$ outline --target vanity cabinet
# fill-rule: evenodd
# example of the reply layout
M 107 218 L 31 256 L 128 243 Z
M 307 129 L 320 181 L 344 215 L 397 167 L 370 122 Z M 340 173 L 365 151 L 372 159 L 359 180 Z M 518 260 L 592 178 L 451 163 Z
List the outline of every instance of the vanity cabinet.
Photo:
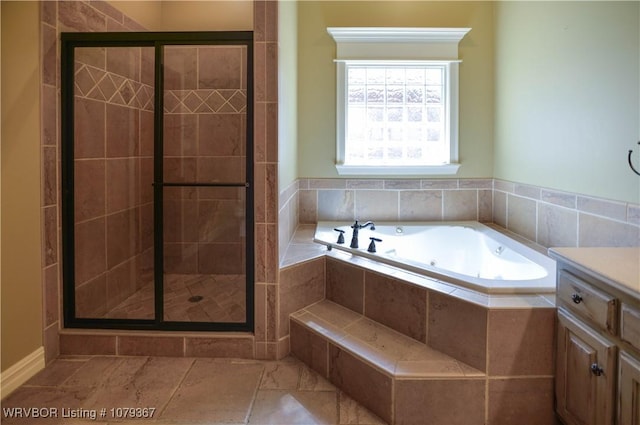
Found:
M 550 250 L 550 255 L 557 260 L 557 283 L 556 302 L 558 308 L 555 387 L 556 397 L 556 414 L 565 425 L 640 425 L 640 249 L 618 248 L 558 248 Z M 620 265 L 620 252 L 628 260 Z
M 603 337 L 568 314 L 560 310 L 558 314 L 558 330 L 556 376 L 556 409 L 561 418 L 568 424 L 603 425 L 612 425 L 614 418 L 614 400 L 616 368 L 616 347 L 613 342 Z
M 640 362 L 625 352 L 620 353 L 619 378 L 620 395 L 619 412 L 619 424 L 624 425 L 640 425 Z

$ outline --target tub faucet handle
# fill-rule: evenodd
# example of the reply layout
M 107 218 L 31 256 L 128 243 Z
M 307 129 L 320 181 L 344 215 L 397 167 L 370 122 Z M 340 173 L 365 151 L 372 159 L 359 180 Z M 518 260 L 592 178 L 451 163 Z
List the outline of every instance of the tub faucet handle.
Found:
M 335 228 L 332 230 L 339 232 L 339 234 L 337 242 L 338 244 L 342 244 L 345 242 L 344 235 L 345 231 L 340 229 Z
M 370 237 L 371 242 L 370 243 L 367 250 L 368 252 L 375 253 L 376 251 L 375 241 L 376 242 L 382 242 L 382 239 L 381 239 L 374 237 Z

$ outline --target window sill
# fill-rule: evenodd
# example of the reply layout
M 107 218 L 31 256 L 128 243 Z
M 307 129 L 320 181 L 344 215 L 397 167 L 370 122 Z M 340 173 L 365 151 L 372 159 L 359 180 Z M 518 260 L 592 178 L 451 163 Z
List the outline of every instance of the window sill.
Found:
M 336 164 L 336 168 L 339 175 L 344 176 L 410 176 L 423 175 L 456 175 L 461 164 L 455 163 L 449 164 L 426 166 L 365 166 Z

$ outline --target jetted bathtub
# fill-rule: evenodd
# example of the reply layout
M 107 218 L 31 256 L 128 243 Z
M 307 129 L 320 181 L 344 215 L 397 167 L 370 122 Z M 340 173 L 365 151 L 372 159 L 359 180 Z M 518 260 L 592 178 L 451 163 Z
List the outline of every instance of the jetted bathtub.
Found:
M 350 248 L 353 231 L 351 223 L 339 222 L 321 222 L 317 224 L 314 241 L 327 246 L 389 265 L 489 294 L 506 293 L 554 293 L 556 286 L 556 264 L 554 260 L 479 222 L 466 221 L 462 222 L 409 222 L 405 223 L 375 222 L 375 231 L 365 227 L 358 232 L 359 248 Z M 376 253 L 368 252 L 371 236 L 382 241 L 375 243 Z M 339 232 L 333 229 L 344 230 L 344 243 L 338 244 Z

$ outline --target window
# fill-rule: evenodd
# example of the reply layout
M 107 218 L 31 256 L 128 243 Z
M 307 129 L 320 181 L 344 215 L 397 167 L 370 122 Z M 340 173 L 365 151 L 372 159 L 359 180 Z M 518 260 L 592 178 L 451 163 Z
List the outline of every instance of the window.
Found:
M 328 28 L 337 43 L 337 168 L 340 175 L 378 175 L 455 174 L 460 166 L 457 162 L 457 117 L 458 73 L 457 44 L 469 29 Z
M 407 65 L 368 65 L 346 64 L 346 72 L 345 149 L 344 164 L 381 166 L 390 165 L 439 165 L 450 161 L 448 126 L 446 122 L 449 115 L 446 89 L 447 65 L 432 65 L 427 63 Z

